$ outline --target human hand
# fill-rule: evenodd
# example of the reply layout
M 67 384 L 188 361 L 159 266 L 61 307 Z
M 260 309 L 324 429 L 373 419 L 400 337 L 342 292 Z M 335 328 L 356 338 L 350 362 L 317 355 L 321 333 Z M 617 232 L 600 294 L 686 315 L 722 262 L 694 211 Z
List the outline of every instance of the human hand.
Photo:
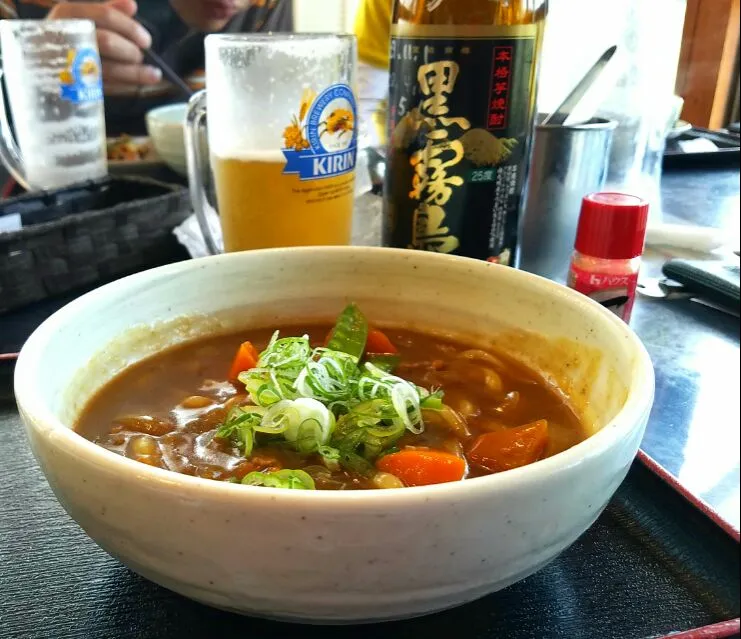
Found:
M 64 2 L 56 4 L 47 15 L 47 19 L 87 19 L 93 21 L 96 26 L 98 47 L 101 59 L 104 88 L 112 92 L 158 83 L 162 76 L 159 69 L 145 64 L 142 50 L 151 47 L 151 37 L 147 30 L 133 18 L 137 12 L 137 3 L 133 0 L 110 0 L 102 3 L 80 2 Z

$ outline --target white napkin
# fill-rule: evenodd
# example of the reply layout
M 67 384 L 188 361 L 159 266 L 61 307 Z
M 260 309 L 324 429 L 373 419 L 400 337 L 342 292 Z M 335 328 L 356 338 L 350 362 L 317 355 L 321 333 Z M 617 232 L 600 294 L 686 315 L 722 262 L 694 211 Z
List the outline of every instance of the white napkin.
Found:
M 173 230 L 173 232 L 180 244 L 184 246 L 192 258 L 208 257 L 210 253 L 207 247 L 196 216 L 192 214 L 183 222 Z M 212 210 L 208 210 L 206 215 L 211 232 L 217 245 L 222 246 L 222 233 L 218 216 Z

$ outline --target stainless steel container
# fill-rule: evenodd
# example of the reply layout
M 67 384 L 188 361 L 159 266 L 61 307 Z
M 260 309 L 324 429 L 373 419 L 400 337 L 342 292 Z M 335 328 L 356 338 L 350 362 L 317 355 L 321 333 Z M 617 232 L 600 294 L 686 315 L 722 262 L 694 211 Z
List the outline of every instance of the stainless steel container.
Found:
M 518 268 L 562 282 L 566 281 L 570 257 L 572 253 L 582 198 L 589 193 L 601 190 L 607 174 L 613 131 L 617 125 L 616 121 L 594 118 L 585 123 L 566 126 L 537 125 L 534 139 L 524 212 L 520 224 L 520 243 L 517 262 Z

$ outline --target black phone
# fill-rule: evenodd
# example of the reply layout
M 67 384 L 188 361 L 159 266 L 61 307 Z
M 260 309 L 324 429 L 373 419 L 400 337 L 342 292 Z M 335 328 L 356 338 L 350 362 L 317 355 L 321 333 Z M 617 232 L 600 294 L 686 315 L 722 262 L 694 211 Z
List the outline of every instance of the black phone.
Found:
M 15 366 L 15 358 L 4 356 L 0 353 L 0 402 L 12 399 L 12 392 L 13 378 Z
M 730 309 L 737 310 L 741 307 L 741 295 L 739 258 L 730 258 L 722 260 L 690 260 L 675 258 L 665 263 L 662 270 L 666 277 L 683 285 L 686 290 L 697 295 L 698 297 Z

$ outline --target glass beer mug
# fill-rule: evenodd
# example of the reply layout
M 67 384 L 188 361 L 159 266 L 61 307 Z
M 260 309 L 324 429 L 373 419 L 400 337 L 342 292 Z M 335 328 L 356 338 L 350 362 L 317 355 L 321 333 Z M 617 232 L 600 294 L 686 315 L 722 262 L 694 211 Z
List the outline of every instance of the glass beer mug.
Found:
M 206 195 L 202 126 L 207 118 L 207 135 L 211 169 L 223 235 L 224 249 L 228 252 L 262 248 L 308 245 L 341 245 L 350 244 L 357 144 L 357 109 L 353 91 L 356 56 L 355 36 L 335 35 L 262 35 L 209 35 L 205 41 L 207 89 L 191 98 L 186 121 L 186 148 L 192 202 L 210 253 L 222 250 L 209 228 L 209 216 L 214 214 Z
M 98 53 L 94 23 L 87 20 L 5 20 L 0 22 L 0 41 L 2 49 L 2 70 L 13 126 L 5 107 L 4 96 L 0 95 L 0 158 L 19 184 L 27 190 L 55 189 L 77 182 L 103 177 L 107 174 L 107 159 L 101 65 Z

